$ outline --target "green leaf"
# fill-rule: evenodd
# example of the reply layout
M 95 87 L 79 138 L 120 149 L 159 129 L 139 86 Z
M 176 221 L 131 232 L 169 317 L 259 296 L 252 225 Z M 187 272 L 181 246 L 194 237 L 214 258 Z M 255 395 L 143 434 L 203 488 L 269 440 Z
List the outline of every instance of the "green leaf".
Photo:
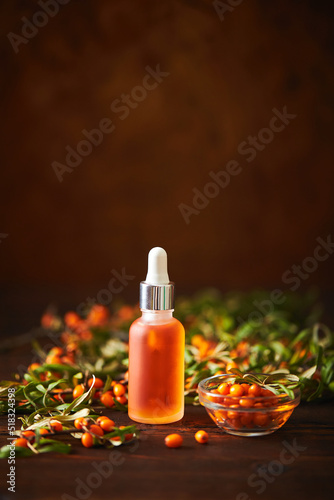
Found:
M 122 404 L 119 401 L 118 402 L 114 396 L 113 398 L 115 405 L 116 408 L 121 411 L 126 412 L 128 411 L 128 407 Z
M 91 386 L 88 391 L 87 391 L 80 396 L 73 400 L 73 402 L 65 409 L 63 414 L 66 415 L 68 414 L 78 406 L 84 402 L 88 401 L 94 389 L 95 376 L 93 374 L 93 382 Z
M 284 392 L 293 400 L 295 398 L 294 393 L 293 391 L 284 385 L 280 383 L 277 383 L 277 384 L 282 390 Z
M 210 370 L 208 369 L 203 369 L 205 370 L 201 370 L 195 374 L 190 382 L 189 388 L 193 388 L 196 385 L 202 380 L 210 376 L 211 374 Z
M 112 380 L 110 376 L 111 375 L 107 375 L 107 378 L 103 388 L 103 393 L 107 392 L 110 388 L 111 386 Z
M 40 439 L 38 447 L 36 448 L 39 453 L 44 453 L 53 452 L 67 454 L 71 451 L 71 445 L 55 440 L 47 438 L 44 438 Z
M 35 389 L 35 383 L 32 382 L 23 388 L 23 392 L 26 400 L 27 399 L 37 410 L 38 406 L 33 398 L 30 397 L 30 390 L 31 388 Z
M 15 447 L 15 458 L 32 456 L 34 453 L 31 449 L 24 447 Z M 0 459 L 5 458 L 9 458 L 12 450 L 11 450 L 9 445 L 8 445 L 1 447 L 0 454 Z

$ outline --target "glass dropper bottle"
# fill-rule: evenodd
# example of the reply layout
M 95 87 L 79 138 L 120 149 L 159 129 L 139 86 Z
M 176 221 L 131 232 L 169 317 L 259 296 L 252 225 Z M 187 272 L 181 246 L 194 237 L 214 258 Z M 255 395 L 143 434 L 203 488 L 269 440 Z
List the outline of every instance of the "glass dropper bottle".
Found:
M 148 270 L 146 280 L 140 283 L 140 308 L 142 312 L 142 316 L 133 322 L 130 328 L 129 339 L 129 370 L 128 413 L 130 418 L 135 421 L 150 424 L 165 424 L 180 420 L 184 414 L 184 352 L 185 338 L 183 325 L 173 316 L 174 306 L 174 283 L 170 282 L 167 269 L 167 253 L 162 247 L 155 247 L 149 252 L 148 261 Z

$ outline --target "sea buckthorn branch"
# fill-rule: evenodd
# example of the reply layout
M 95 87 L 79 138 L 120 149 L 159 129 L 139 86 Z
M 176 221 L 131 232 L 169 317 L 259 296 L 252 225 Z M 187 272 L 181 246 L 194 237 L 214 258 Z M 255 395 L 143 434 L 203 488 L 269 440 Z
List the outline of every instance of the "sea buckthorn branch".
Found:
M 266 378 L 256 379 L 257 385 L 266 385 L 271 392 L 292 394 L 295 387 L 300 384 L 303 399 L 308 400 L 333 396 L 334 390 L 334 334 L 330 328 L 320 323 L 320 308 L 313 295 L 286 294 L 285 303 L 263 315 L 261 322 L 251 319 L 255 304 L 265 304 L 267 296 L 265 292 L 252 292 L 248 294 L 229 293 L 222 296 L 216 291 L 202 293 L 193 299 L 182 298 L 177 302 L 176 314 L 186 327 L 185 371 L 185 399 L 187 403 L 199 404 L 197 391 L 198 383 L 206 377 L 227 373 L 240 378 L 248 377 L 249 382 L 259 372 Z M 43 315 L 41 322 L 49 338 L 57 338 L 57 345 L 46 351 L 34 340 L 33 344 L 40 361 L 32 363 L 24 374 L 16 375 L 15 380 L 0 382 L 0 414 L 8 411 L 8 389 L 15 389 L 16 413 L 21 414 L 22 430 L 35 426 L 36 438 L 34 445 L 39 443 L 39 429 L 46 429 L 52 432 L 51 419 L 57 419 L 65 428 L 79 418 L 94 418 L 94 411 L 104 407 L 127 412 L 127 378 L 128 356 L 127 333 L 130 325 L 139 314 L 139 308 L 123 305 L 112 316 L 106 306 L 94 305 L 83 317 L 71 310 L 62 318 L 50 310 Z M 273 378 L 277 372 L 284 373 L 285 379 Z

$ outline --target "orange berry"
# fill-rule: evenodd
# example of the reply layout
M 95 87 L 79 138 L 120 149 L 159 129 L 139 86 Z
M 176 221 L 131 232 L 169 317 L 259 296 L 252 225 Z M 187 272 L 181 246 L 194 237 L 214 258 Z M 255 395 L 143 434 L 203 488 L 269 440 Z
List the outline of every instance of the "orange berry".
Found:
M 116 384 L 113 388 L 114 395 L 117 396 L 122 396 L 124 395 L 126 391 L 125 387 L 121 384 Z
M 235 419 L 239 417 L 239 412 L 235 411 L 228 411 L 227 414 L 228 418 L 231 419 Z M 239 405 L 230 405 L 229 409 L 230 408 L 239 408 Z
M 234 368 L 238 368 L 238 366 L 234 361 L 230 361 L 232 362 L 227 363 L 226 367 L 226 371 L 229 372 L 230 372 L 230 370 Z
M 104 432 L 102 428 L 99 426 L 94 424 L 90 426 L 89 431 L 98 436 L 103 436 Z
M 99 326 L 103 325 L 108 321 L 109 317 L 109 312 L 108 308 L 102 305 L 97 304 L 93 306 L 88 314 L 87 318 L 87 322 L 92 326 Z
M 53 347 L 49 352 L 48 354 L 51 355 L 57 356 L 61 356 L 65 353 L 64 352 L 63 348 L 59 347 Z
M 120 319 L 124 320 L 122 321 L 127 321 L 133 318 L 135 312 L 134 308 L 130 306 L 124 305 L 119 309 L 117 313 Z
M 235 396 L 239 397 L 243 395 L 244 393 L 244 391 L 240 384 L 233 384 L 230 389 L 230 394 L 231 396 Z
M 165 437 L 165 445 L 170 448 L 177 448 L 183 445 L 183 439 L 181 435 L 176 433 L 173 434 L 170 434 Z
M 46 329 L 52 328 L 55 319 L 57 319 L 53 315 L 49 313 L 46 313 L 42 316 L 41 321 L 41 325 Z
M 44 435 L 49 434 L 49 430 L 44 428 L 40 428 L 39 431 L 40 435 Z
M 248 391 L 248 395 L 253 397 L 257 397 L 261 395 L 261 387 L 256 384 L 254 384 L 250 386 Z
M 24 438 L 19 438 L 17 439 L 16 439 L 11 443 L 17 447 L 28 447 L 28 440 Z
M 199 334 L 195 334 L 191 339 L 191 345 L 192 345 L 199 348 L 205 341 L 203 335 Z
M 226 383 L 223 383 L 219 385 L 218 389 L 217 389 L 220 394 L 224 395 L 228 395 L 230 392 L 230 384 Z
M 243 412 L 245 413 L 241 413 L 240 420 L 240 421 L 242 425 L 247 427 L 251 426 L 251 425 L 253 421 L 253 417 L 252 413 L 248 412 Z
M 203 444 L 207 443 L 209 438 L 209 437 L 206 431 L 202 430 L 200 430 L 195 433 L 195 438 L 198 443 Z
M 62 356 L 61 359 L 61 361 L 63 364 L 72 365 L 74 364 L 74 360 L 73 357 L 67 356 Z
M 61 432 L 63 430 L 63 426 L 62 425 L 59 421 L 55 420 L 51 420 L 50 423 L 50 425 L 53 431 L 57 432 Z
M 127 400 L 126 396 L 122 395 L 123 396 L 116 396 L 115 399 L 120 403 L 123 405 L 127 404 Z
M 92 339 L 93 337 L 93 336 L 92 332 L 88 330 L 81 331 L 79 335 L 82 340 L 86 340 L 87 341 Z
M 110 420 L 109 417 L 105 416 L 101 416 L 96 419 L 96 424 L 99 425 L 100 425 L 103 420 Z
M 104 419 L 99 423 L 99 424 L 102 429 L 106 432 L 111 432 L 115 427 L 115 422 L 112 420 L 108 418 Z
M 22 432 L 22 436 L 23 436 L 30 441 L 32 441 L 33 440 L 35 436 L 35 432 L 30 430 L 27 430 Z M 32 439 L 29 439 L 30 438 Z
M 270 397 L 274 396 L 273 392 L 270 391 L 270 390 L 262 388 L 261 391 L 261 396 L 264 397 Z
M 230 424 L 233 428 L 238 429 L 242 428 L 242 424 L 239 418 L 235 418 L 230 420 Z
M 269 416 L 265 413 L 256 413 L 253 418 L 254 424 L 258 426 L 262 427 L 267 425 L 269 421 Z
M 46 361 L 47 364 L 62 364 L 62 360 L 61 360 L 60 356 L 51 354 L 48 354 L 45 361 Z
M 88 385 L 90 388 L 93 384 L 94 382 L 94 388 L 96 389 L 100 389 L 104 387 L 104 383 L 102 379 L 98 378 L 95 378 L 95 382 L 93 378 L 90 378 L 88 381 Z
M 74 387 L 72 395 L 73 395 L 73 399 L 75 399 L 82 395 L 84 392 L 84 386 L 83 384 L 79 384 Z
M 242 387 L 244 391 L 244 395 L 247 395 L 249 391 L 250 385 L 245 383 L 242 383 L 241 386 Z
M 115 403 L 113 399 L 113 395 L 111 391 L 106 391 L 108 392 L 103 393 L 100 398 L 101 403 L 105 406 L 111 408 Z
M 88 448 L 93 446 L 94 442 L 94 438 L 93 437 L 90 433 L 86 432 L 81 436 L 81 441 L 83 445 L 83 446 Z
M 69 312 L 65 314 L 64 319 L 66 325 L 70 328 L 75 329 L 82 321 L 79 315 L 76 313 L 72 311 L 69 311 Z
M 74 425 L 76 429 L 81 430 L 83 427 L 84 426 L 86 427 L 88 425 L 88 421 L 85 418 L 81 417 L 74 420 Z
M 32 371 L 33 371 L 40 367 L 41 366 L 40 363 L 34 362 L 36 363 L 32 363 L 28 368 L 29 369 Z
M 246 397 L 239 399 L 239 405 L 245 408 L 249 408 L 253 406 L 254 402 L 252 398 Z

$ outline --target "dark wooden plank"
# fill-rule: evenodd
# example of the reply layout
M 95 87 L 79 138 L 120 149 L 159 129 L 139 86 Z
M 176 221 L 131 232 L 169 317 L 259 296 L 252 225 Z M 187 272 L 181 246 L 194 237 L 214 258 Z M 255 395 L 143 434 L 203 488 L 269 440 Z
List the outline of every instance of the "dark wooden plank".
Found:
M 178 423 L 161 426 L 139 425 L 143 431 L 139 444 L 131 444 L 116 451 L 101 449 L 85 449 L 76 441 L 70 456 L 46 455 L 34 458 L 16 460 L 17 498 L 58 499 L 65 494 L 78 498 L 166 499 L 230 498 L 239 500 L 260 497 L 274 500 L 283 498 L 324 499 L 331 498 L 334 441 L 332 420 L 333 404 L 300 405 L 284 428 L 269 436 L 257 438 L 245 438 L 229 436 L 221 432 L 211 421 L 202 407 L 187 407 L 184 419 Z M 164 435 L 177 431 L 183 434 L 184 446 L 179 449 L 169 449 L 164 446 Z M 295 452 L 295 457 L 288 453 L 291 463 L 280 466 L 278 461 L 286 443 L 304 448 Z M 211 441 L 206 445 L 200 445 L 194 441 L 194 432 L 200 428 L 209 431 Z M 0 461 L 2 499 L 9 497 L 3 481 L 8 471 L 7 461 Z M 113 411 L 107 411 L 120 424 L 131 422 L 126 414 Z M 268 481 L 259 477 L 258 468 L 263 466 L 269 470 Z M 1 417 L 1 440 L 5 439 L 5 429 L 6 419 Z M 104 479 L 95 469 L 102 465 L 106 470 Z M 89 487 L 78 489 L 78 484 L 85 484 Z

